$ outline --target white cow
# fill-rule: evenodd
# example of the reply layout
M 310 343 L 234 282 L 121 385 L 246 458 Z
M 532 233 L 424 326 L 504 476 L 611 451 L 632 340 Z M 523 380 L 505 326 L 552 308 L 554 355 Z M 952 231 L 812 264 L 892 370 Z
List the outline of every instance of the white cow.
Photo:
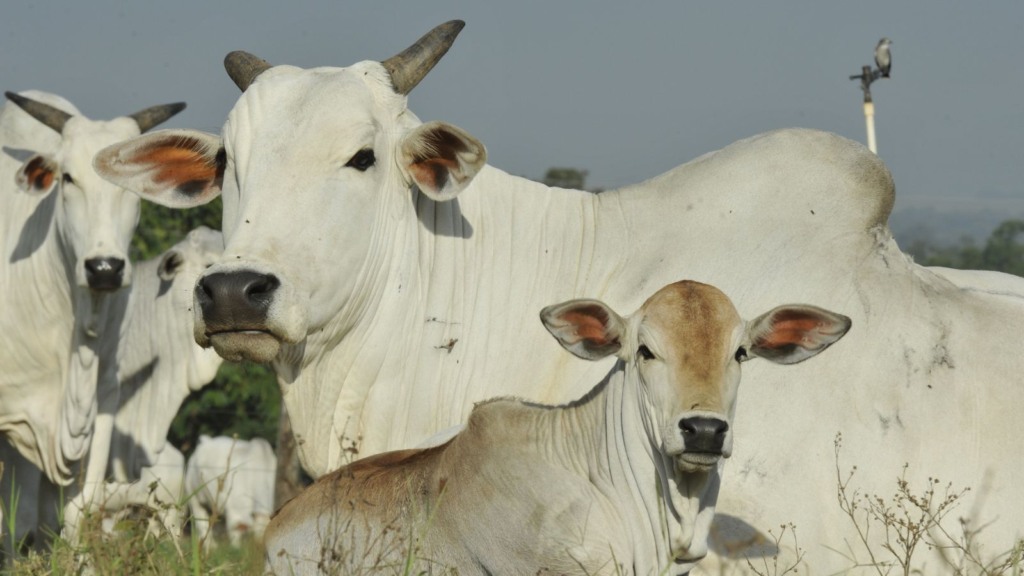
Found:
M 153 464 L 164 447 L 172 420 L 188 395 L 213 381 L 223 360 L 213 351 L 199 347 L 192 338 L 193 328 L 192 300 L 196 279 L 210 266 L 219 260 L 224 247 L 221 232 L 200 226 L 160 256 L 137 264 L 131 290 L 120 293 L 125 300 L 120 317 L 112 315 L 110 320 L 117 323 L 110 329 L 118 331 L 118 381 L 120 385 L 119 403 L 114 420 L 114 430 L 107 477 L 122 482 L 137 479 L 142 468 Z
M 411 554 L 420 569 L 455 568 L 459 574 L 662 574 L 689 571 L 707 552 L 707 540 L 721 478 L 720 464 L 733 450 L 732 426 L 740 377 L 740 363 L 754 356 L 791 365 L 816 355 L 843 336 L 851 325 L 847 317 L 809 306 L 780 306 L 747 323 L 742 320 L 727 297 L 713 286 L 683 281 L 662 288 L 626 319 L 598 300 L 575 300 L 548 307 L 540 313 L 545 326 L 566 350 L 588 361 L 616 357 L 612 371 L 581 399 L 561 407 L 543 406 L 512 399 L 498 399 L 476 405 L 463 432 L 442 447 L 392 452 L 366 458 L 326 475 L 282 508 L 269 525 L 266 539 L 268 568 L 273 574 L 360 573 L 372 566 L 400 565 Z
M 197 446 L 187 464 L 185 488 L 192 517 L 192 529 L 198 531 L 199 542 L 213 544 L 209 536 L 211 517 L 224 520 L 231 544 L 238 545 L 246 533 L 260 539 L 274 509 L 274 482 L 276 470 L 276 458 L 269 443 L 261 438 L 247 440 L 201 435 Z
M 112 293 L 129 283 L 132 270 L 126 252 L 139 216 L 139 197 L 100 178 L 91 167 L 94 154 L 105 146 L 138 135 L 182 110 L 185 104 L 163 105 L 108 121 L 94 121 L 83 116 L 67 100 L 51 94 L 31 91 L 21 94 L 5 93 L 10 101 L 0 111 L 0 195 L 4 196 L 0 219 L 0 286 L 4 286 L 4 305 L 0 314 L 0 431 L 28 461 L 41 468 L 52 483 L 71 485 L 76 466 L 90 449 L 98 407 L 98 387 L 116 385 L 108 359 L 113 357 L 116 338 L 106 338 L 100 327 Z M 86 476 L 93 481 L 103 475 L 110 427 L 109 418 L 97 434 Z M 112 394 L 114 404 L 98 408 L 112 414 L 117 398 Z M 73 512 L 66 517 L 74 523 Z
M 197 292 L 197 338 L 227 357 L 271 361 L 277 370 L 304 466 L 318 476 L 344 462 L 354 441 L 363 455 L 416 445 L 431 434 L 464 420 L 475 401 L 507 393 L 552 404 L 578 397 L 608 366 L 565 359 L 546 348 L 544 334 L 529 319 L 546 303 L 588 294 L 623 310 L 637 307 L 640 295 L 683 275 L 710 283 L 729 293 L 742 313 L 791 298 L 846 312 L 858 327 L 834 362 L 799 366 L 785 373 L 763 364 L 747 372 L 753 389 L 739 408 L 737 471 L 726 478 L 719 508 L 765 535 L 786 522 L 796 523 L 805 560 L 818 574 L 840 571 L 857 562 L 838 553 L 858 537 L 836 503 L 835 436 L 844 432 L 843 463 L 858 464 L 857 486 L 871 493 L 889 493 L 907 461 L 911 484 L 932 476 L 976 489 L 963 498 L 961 511 L 980 524 L 992 522 L 979 538 L 991 553 L 1010 548 L 1022 534 L 1024 459 L 1010 457 L 1023 431 L 1017 407 L 1024 404 L 1024 359 L 1012 346 L 1024 328 L 1024 281 L 1006 277 L 1003 295 L 961 287 L 902 254 L 885 226 L 894 202 L 894 182 L 882 161 L 861 145 L 826 132 L 782 130 L 740 141 L 643 183 L 598 195 L 543 186 L 486 165 L 483 145 L 464 131 L 444 122 L 421 123 L 407 108 L 406 94 L 446 50 L 461 23 L 445 24 L 408 51 L 382 63 L 366 61 L 342 69 L 274 66 L 238 52 L 227 57 L 228 70 L 243 90 L 219 137 L 196 131 L 158 132 L 111 148 L 97 156 L 97 170 L 114 181 L 171 205 L 194 205 L 224 192 L 225 259 L 204 274 Z M 737 522 L 723 525 L 721 539 L 738 547 Z M 946 517 L 949 530 L 960 529 L 954 516 Z
M 101 403 L 116 406 L 109 464 L 104 479 L 114 481 L 90 502 L 112 512 L 125 505 L 146 505 L 149 498 L 146 490 L 116 485 L 131 482 L 148 484 L 146 470 L 160 463 L 167 464 L 167 457 L 162 455 L 172 420 L 188 394 L 212 381 L 223 360 L 212 351 L 200 348 L 193 340 L 192 294 L 196 279 L 205 269 L 219 259 L 223 246 L 221 233 L 201 226 L 159 256 L 133 266 L 131 286 L 107 297 L 101 326 L 103 337 L 116 343 L 116 357 L 106 365 L 116 373 L 117 388 L 106 387 L 105 393 L 118 392 L 113 399 L 102 398 Z M 17 480 L 12 475 L 0 482 L 0 499 L 10 504 L 12 487 L 19 493 L 16 542 L 34 532 L 39 523 L 53 531 L 55 515 L 51 502 L 39 501 L 38 484 L 41 480 L 39 468 L 10 449 L 0 453 L 15 464 Z M 5 542 L 5 549 L 10 553 L 10 542 Z

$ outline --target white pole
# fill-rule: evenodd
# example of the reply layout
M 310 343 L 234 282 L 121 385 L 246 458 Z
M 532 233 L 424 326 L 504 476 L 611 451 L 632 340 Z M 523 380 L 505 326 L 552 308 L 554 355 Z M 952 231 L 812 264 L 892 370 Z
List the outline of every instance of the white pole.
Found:
M 867 143 L 870 151 L 877 155 L 877 148 L 875 132 L 874 115 L 874 107 L 873 102 L 867 100 L 864 104 L 864 114 L 866 122 L 867 136 Z

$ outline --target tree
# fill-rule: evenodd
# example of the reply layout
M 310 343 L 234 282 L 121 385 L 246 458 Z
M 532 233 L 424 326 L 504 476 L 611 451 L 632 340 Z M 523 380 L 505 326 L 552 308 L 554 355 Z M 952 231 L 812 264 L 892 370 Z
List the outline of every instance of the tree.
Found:
M 912 243 L 908 250 L 920 264 L 931 266 L 941 266 L 962 269 L 974 269 L 1000 271 L 1024 277 L 1024 243 L 1019 242 L 1024 234 L 1024 220 L 1007 220 L 1000 224 L 992 233 L 982 248 L 978 248 L 970 238 L 962 238 L 958 245 L 946 247 L 937 247 L 919 239 Z

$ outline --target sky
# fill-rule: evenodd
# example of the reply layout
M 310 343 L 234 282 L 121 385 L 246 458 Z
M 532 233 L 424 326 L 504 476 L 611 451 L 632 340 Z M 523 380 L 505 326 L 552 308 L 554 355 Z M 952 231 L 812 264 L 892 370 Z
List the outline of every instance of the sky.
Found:
M 895 175 L 898 210 L 913 207 L 990 207 L 1007 216 L 1024 216 L 1024 8 L 1020 0 L 992 0 L 982 4 L 950 1 L 748 2 L 518 0 L 498 3 L 460 0 L 345 2 L 176 0 L 169 2 L 109 0 L 72 1 L 6 1 L 0 25 L 0 84 L 4 90 L 40 89 L 61 94 L 92 118 L 110 118 L 163 102 L 188 101 L 188 109 L 163 126 L 218 131 L 239 94 L 223 70 L 222 59 L 229 50 L 244 49 L 278 65 L 345 66 L 361 60 L 383 60 L 406 47 L 435 25 L 454 18 L 467 23 L 448 55 L 410 95 L 409 106 L 422 120 L 445 120 L 468 130 L 487 145 L 490 163 L 510 173 L 540 179 L 550 166 L 588 170 L 587 187 L 611 188 L 647 179 L 702 154 L 764 131 L 787 127 L 817 128 L 865 142 L 861 90 L 849 77 L 872 62 L 875 43 L 884 35 L 894 40 L 892 77 L 873 84 L 878 151 Z

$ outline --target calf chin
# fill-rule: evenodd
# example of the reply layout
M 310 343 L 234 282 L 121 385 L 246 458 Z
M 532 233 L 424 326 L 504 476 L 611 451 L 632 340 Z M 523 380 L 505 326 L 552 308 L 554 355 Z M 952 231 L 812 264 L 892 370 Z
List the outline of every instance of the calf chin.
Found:
M 239 362 L 245 360 L 262 364 L 270 363 L 279 353 L 281 346 L 281 341 L 271 333 L 254 331 L 243 331 L 241 332 L 226 332 L 209 335 L 208 342 L 221 357 L 232 362 Z

